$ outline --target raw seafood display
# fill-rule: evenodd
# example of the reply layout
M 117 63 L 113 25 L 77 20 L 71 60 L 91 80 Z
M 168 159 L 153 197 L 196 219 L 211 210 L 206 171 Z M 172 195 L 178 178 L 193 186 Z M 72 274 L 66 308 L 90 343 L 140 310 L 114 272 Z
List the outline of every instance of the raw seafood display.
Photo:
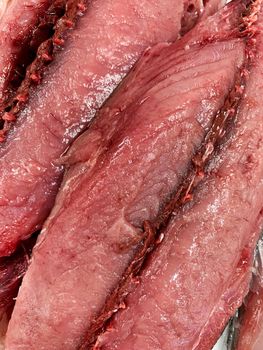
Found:
M 256 38 L 258 55 L 250 68 L 250 78 L 246 85 L 246 93 L 238 111 L 234 125 L 229 132 L 229 137 L 216 153 L 205 173 L 204 178 L 193 193 L 191 202 L 175 213 L 164 235 L 164 240 L 148 261 L 140 278 L 138 287 L 127 298 L 124 310 L 116 314 L 107 332 L 99 337 L 96 348 L 109 349 L 210 349 L 221 333 L 227 321 L 240 305 L 248 290 L 254 248 L 262 228 L 262 210 L 263 206 L 262 187 L 263 165 L 260 161 L 263 148 L 261 135 L 263 130 L 260 122 L 262 114 L 261 96 L 262 90 L 263 58 L 262 53 L 263 35 L 259 34 Z M 259 17 L 258 24 L 262 19 L 263 12 Z M 253 19 L 246 18 L 245 23 Z M 246 346 L 239 349 L 248 349 Z M 253 103 L 250 102 L 253 95 Z
M 135 1 L 90 0 L 18 1 L 2 1 L 0 24 L 3 36 L 0 47 L 1 87 L 0 114 L 1 120 L 0 143 L 0 282 L 1 329 L 8 327 L 5 342 L 5 350 L 137 349 L 176 350 L 211 350 L 228 322 L 244 300 L 244 307 L 237 350 L 257 350 L 261 347 L 260 306 L 261 289 L 245 298 L 250 286 L 254 250 L 262 230 L 263 194 L 262 132 L 263 48 L 263 0 L 234 0 L 226 5 L 221 0 Z M 25 240 L 42 227 L 31 256 L 34 240 Z M 17 298 L 15 293 L 24 276 Z

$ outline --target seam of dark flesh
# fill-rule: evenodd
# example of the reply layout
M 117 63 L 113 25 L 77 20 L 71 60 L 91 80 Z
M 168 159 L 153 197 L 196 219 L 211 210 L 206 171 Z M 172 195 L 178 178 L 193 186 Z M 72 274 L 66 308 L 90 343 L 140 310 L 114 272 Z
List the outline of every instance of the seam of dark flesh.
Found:
M 1 129 L 5 128 L 5 123 L 13 121 L 13 120 L 3 120 L 4 113 L 12 109 L 18 101 L 15 100 L 15 96 L 26 78 L 26 72 L 29 66 L 35 61 L 39 47 L 53 35 L 49 33 L 48 38 L 41 40 L 35 44 L 34 41 L 38 40 L 38 31 L 43 31 L 42 34 L 48 31 L 54 31 L 54 26 L 62 15 L 61 14 L 65 9 L 65 0 L 55 0 L 53 4 L 46 9 L 43 15 L 39 17 L 37 23 L 27 35 L 27 36 L 22 42 L 20 51 L 17 56 L 15 65 L 7 78 L 9 81 L 5 90 L 5 97 L 0 106 L 0 127 Z M 19 37 L 14 40 L 14 45 L 19 45 Z M 26 63 L 24 56 L 33 56 L 26 61 Z M 20 71 L 19 67 L 24 67 L 24 72 Z M 37 83 L 35 79 L 31 79 L 32 83 Z M 11 112 L 9 119 L 12 119 L 16 116 L 11 117 Z M 42 28 L 46 26 L 46 30 Z M 24 94 L 27 95 L 27 94 L 24 90 Z
M 0 314 L 2 308 L 6 310 L 14 305 L 14 298 L 16 297 L 18 289 L 21 283 L 23 277 L 27 269 L 32 251 L 34 245 L 36 241 L 37 235 L 35 234 L 29 239 L 21 244 L 11 256 L 7 257 L 1 257 L 0 260 Z
M 207 133 L 201 146 L 193 157 L 188 171 L 183 182 L 172 195 L 164 206 L 154 222 L 145 221 L 143 226 L 144 230 L 144 240 L 139 248 L 132 261 L 125 271 L 119 284 L 110 295 L 99 315 L 93 322 L 79 348 L 79 350 L 86 350 L 88 349 L 99 350 L 95 343 L 99 335 L 105 332 L 110 325 L 111 320 L 115 313 L 126 308 L 125 299 L 135 285 L 140 283 L 140 279 L 139 274 L 142 270 L 149 255 L 161 242 L 164 234 L 163 233 L 175 211 L 179 209 L 186 203 L 193 199 L 193 191 L 200 182 L 205 176 L 206 169 L 209 162 L 214 154 L 226 140 L 227 131 L 232 129 L 235 125 L 238 109 L 244 94 L 245 86 L 246 82 L 254 56 L 256 30 L 253 26 L 257 19 L 258 9 L 257 5 L 260 0 L 252 1 L 247 2 L 242 18 L 239 29 L 239 37 L 244 39 L 246 44 L 245 53 L 245 59 L 244 63 L 237 73 L 234 86 L 228 94 L 221 109 L 216 114 L 212 125 L 210 129 Z
M 0 143 L 5 141 L 8 132 L 16 120 L 19 113 L 27 104 L 31 91 L 29 90 L 40 84 L 46 67 L 53 61 L 56 54 L 63 47 L 69 30 L 73 29 L 77 22 L 78 17 L 82 16 L 87 9 L 86 0 L 56 0 L 47 10 L 38 23 L 27 43 L 30 44 L 30 41 L 33 37 L 35 31 L 47 23 L 46 16 L 53 17 L 53 35 L 44 41 L 40 43 L 36 51 L 36 55 L 33 61 L 26 67 L 25 75 L 15 93 L 6 100 L 0 111 Z M 62 17 L 57 17 L 55 8 L 58 7 L 63 13 Z
M 238 342 L 240 335 L 240 325 L 242 324 L 244 316 L 246 312 L 246 303 L 248 302 L 249 298 L 256 291 L 253 291 L 253 285 L 257 283 L 256 282 L 258 277 L 258 267 L 261 271 L 262 269 L 262 263 L 259 251 L 259 246 L 260 240 L 261 242 L 263 238 L 262 234 L 257 243 L 257 246 L 254 252 L 254 261 L 253 265 L 255 270 L 253 272 L 251 281 L 249 291 L 244 300 L 243 301 L 242 305 L 237 309 L 236 313 L 232 318 L 229 323 L 229 333 L 227 339 L 227 350 L 234 350 L 237 348 Z

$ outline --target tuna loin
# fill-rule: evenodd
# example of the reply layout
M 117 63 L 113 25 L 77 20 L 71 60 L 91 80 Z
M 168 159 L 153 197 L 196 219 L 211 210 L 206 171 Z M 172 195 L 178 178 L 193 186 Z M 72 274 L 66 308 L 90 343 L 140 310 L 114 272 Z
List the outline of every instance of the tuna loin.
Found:
M 225 104 L 225 100 L 235 83 L 243 62 L 245 45 L 237 30 L 240 8 L 231 8 L 196 29 L 178 44 L 160 45 L 146 52 L 135 68 L 99 113 L 89 130 L 77 140 L 64 160 L 70 167 L 65 177 L 54 208 L 49 219 L 45 225 L 33 254 L 32 262 L 22 284 L 7 335 L 6 349 L 46 348 L 50 349 L 77 349 L 87 339 L 92 343 L 97 331 L 118 305 L 118 299 L 109 298 L 122 283 L 130 263 L 135 269 L 134 259 L 139 264 L 140 258 L 150 246 L 151 228 L 147 223 L 156 219 L 160 211 L 184 177 L 191 158 L 199 147 L 219 109 Z M 211 37 L 217 39 L 209 43 Z M 221 31 L 217 40 L 219 26 Z
M 220 148 L 207 169 L 207 175 L 193 193 L 193 200 L 178 211 L 164 234 L 164 240 L 148 260 L 139 280 L 138 287 L 126 299 L 126 309 L 117 313 L 106 332 L 99 337 L 96 348 L 106 350 L 158 349 L 209 350 L 213 346 L 228 320 L 240 305 L 249 288 L 254 247 L 262 229 L 263 197 L 263 164 L 262 160 L 263 144 L 262 136 L 263 128 L 262 120 L 263 62 L 263 31 L 256 37 L 257 61 L 252 66 L 244 100 L 242 102 L 232 131 L 228 133 L 229 138 Z M 252 14 L 247 19 L 247 23 L 257 16 L 258 2 L 251 7 Z M 257 26 L 261 28 L 263 11 L 262 8 Z M 250 349 L 245 342 L 241 349 Z M 252 55 L 251 49 L 246 51 Z
M 156 42 L 176 39 L 180 30 L 181 20 L 183 13 L 183 1 L 136 1 L 110 1 L 94 0 L 89 3 L 86 13 L 79 21 L 77 27 L 69 33 L 64 49 L 58 53 L 56 61 L 48 67 L 42 84 L 31 93 L 31 97 L 27 105 L 20 113 L 16 122 L 7 135 L 5 143 L 0 146 L 0 166 L 2 170 L 0 174 L 0 256 L 7 255 L 13 251 L 20 240 L 24 239 L 41 226 L 53 205 L 62 173 L 62 167 L 57 165 L 55 161 L 67 148 L 76 135 L 82 131 L 93 117 L 96 111 L 101 105 L 128 71 L 146 47 Z

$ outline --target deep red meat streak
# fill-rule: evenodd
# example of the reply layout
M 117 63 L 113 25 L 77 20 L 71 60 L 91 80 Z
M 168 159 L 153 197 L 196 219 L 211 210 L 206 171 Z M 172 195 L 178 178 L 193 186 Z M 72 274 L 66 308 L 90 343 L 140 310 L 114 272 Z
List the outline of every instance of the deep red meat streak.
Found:
M 7 328 L 8 321 L 11 315 L 18 289 L 21 283 L 21 280 L 25 273 L 27 269 L 31 254 L 32 248 L 36 241 L 36 237 L 31 237 L 30 239 L 22 243 L 14 253 L 9 257 L 4 257 L 0 258 L 0 324 L 0 343 L 3 336 L 4 336 Z
M 1 113 L 5 102 L 10 97 L 10 93 L 15 89 L 16 81 L 20 79 L 22 66 L 27 64 L 31 59 L 32 51 L 25 50 L 24 48 L 28 46 L 33 35 L 39 23 L 40 19 L 45 13 L 52 2 L 51 0 L 12 0 L 7 5 L 7 1 L 4 2 L 4 6 L 8 5 L 4 10 L 0 23 L 0 78 L 0 107 Z
M 33 258 L 20 290 L 7 335 L 6 349 L 44 348 L 69 350 L 79 348 L 87 341 L 89 345 L 95 341 L 97 333 L 115 310 L 122 306 L 121 297 L 128 291 L 126 283 L 140 266 L 146 252 L 152 247 L 155 219 L 185 177 L 193 156 L 199 149 L 219 110 L 225 111 L 230 91 L 236 83 L 244 63 L 245 39 L 240 38 L 238 27 L 244 8 L 238 1 L 200 25 L 181 41 L 174 44 L 160 44 L 145 53 L 136 66 L 100 111 L 88 130 L 79 137 L 62 160 L 68 169 L 51 215 L 45 225 L 33 254 Z M 238 100 L 241 94 L 235 91 L 234 96 Z
M 0 132 L 0 142 L 5 142 L 5 136 L 15 120 L 18 113 L 22 110 L 29 98 L 30 88 L 36 84 L 39 84 L 46 66 L 52 62 L 55 54 L 58 49 L 64 45 L 65 41 L 65 37 L 69 29 L 73 29 L 78 16 L 82 15 L 87 10 L 83 3 L 78 0 L 54 0 L 46 10 L 44 8 L 35 25 L 32 30 L 28 32 L 28 36 L 20 47 L 21 52 L 18 52 L 13 64 L 13 68 L 14 72 L 10 71 L 6 77 L 4 96 L 1 102 L 0 109 L 0 114 L 4 123 Z M 50 4 L 46 1 L 46 7 Z

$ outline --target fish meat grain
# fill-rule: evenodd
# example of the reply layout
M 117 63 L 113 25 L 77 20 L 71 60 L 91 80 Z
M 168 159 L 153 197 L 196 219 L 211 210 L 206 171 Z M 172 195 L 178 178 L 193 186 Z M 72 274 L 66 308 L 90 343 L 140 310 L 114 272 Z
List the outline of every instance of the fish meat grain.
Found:
M 263 58 L 263 32 L 261 31 L 250 41 L 257 46 L 246 51 L 251 59 L 249 79 L 246 84 L 245 93 L 234 122 L 227 130 L 227 136 L 215 154 L 206 170 L 203 181 L 196 187 L 192 194 L 192 200 L 176 211 L 167 229 L 163 233 L 164 237 L 162 242 L 147 260 L 133 292 L 125 299 L 123 309 L 116 313 L 109 325 L 108 330 L 99 337 L 94 349 L 108 350 L 158 349 L 208 350 L 212 348 L 230 318 L 241 304 L 249 288 L 254 249 L 262 228 L 263 220 L 263 164 L 262 159 L 263 145 L 262 138 L 263 126 L 262 122 Z M 248 23 L 260 16 L 254 28 L 262 28 L 263 10 L 261 2 L 254 2 L 250 9 L 251 14 L 244 20 Z M 244 342 L 240 349 L 249 349 Z M 254 48 L 257 53 L 254 60 Z M 253 26 L 249 29 L 255 33 Z
M 56 56 L 54 61 L 46 67 L 42 82 L 27 94 L 20 93 L 16 100 L 23 105 L 15 116 L 16 122 L 12 121 L 14 113 L 7 112 L 5 125 L 9 124 L 0 146 L 0 213 L 0 256 L 10 255 L 21 240 L 25 239 L 41 227 L 53 205 L 61 179 L 63 168 L 56 161 L 69 146 L 73 139 L 86 128 L 96 111 L 119 83 L 146 48 L 160 41 L 171 41 L 176 39 L 180 30 L 183 11 L 183 1 L 125 1 L 108 1 L 95 0 L 89 2 L 78 11 L 79 18 L 74 28 L 68 30 L 66 38 L 52 37 L 52 45 L 56 46 Z M 67 5 L 62 21 L 58 20 L 58 27 L 68 25 L 67 15 L 71 13 L 71 6 Z M 77 1 L 67 1 L 74 7 L 79 6 Z M 42 52 L 47 60 L 51 59 L 49 52 Z M 7 8 L 10 10 L 13 3 Z
M 246 298 L 240 311 L 240 316 L 236 323 L 236 328 L 237 340 L 234 345 L 232 349 L 239 350 L 261 350 L 263 342 L 263 269 L 262 271 L 263 265 L 262 266 L 263 259 L 263 240 L 261 239 L 258 244 L 255 260 L 254 268 L 253 279 L 248 296 Z
M 146 51 L 135 67 L 100 111 L 87 131 L 78 138 L 61 160 L 68 168 L 51 215 L 45 224 L 37 244 L 34 249 L 32 260 L 21 287 L 7 333 L 6 349 L 76 349 L 93 344 L 98 332 L 119 305 L 118 291 L 129 274 L 129 269 L 138 269 L 145 253 L 150 250 L 155 236 L 150 224 L 158 217 L 184 178 L 193 156 L 199 148 L 221 109 L 228 103 L 229 92 L 233 90 L 245 62 L 245 39 L 240 38 L 238 26 L 243 8 L 238 2 L 190 32 L 189 36 L 174 44 L 160 44 Z M 218 26 L 222 30 L 218 35 Z
M 13 0 L 9 2 L 5 0 L 1 6 L 0 29 L 0 110 L 2 115 L 2 109 L 5 104 L 5 102 L 16 87 L 17 81 L 22 73 L 24 64 L 29 60 L 33 52 L 32 47 L 30 50 L 30 41 L 38 25 L 41 18 L 52 2 L 51 0 Z

